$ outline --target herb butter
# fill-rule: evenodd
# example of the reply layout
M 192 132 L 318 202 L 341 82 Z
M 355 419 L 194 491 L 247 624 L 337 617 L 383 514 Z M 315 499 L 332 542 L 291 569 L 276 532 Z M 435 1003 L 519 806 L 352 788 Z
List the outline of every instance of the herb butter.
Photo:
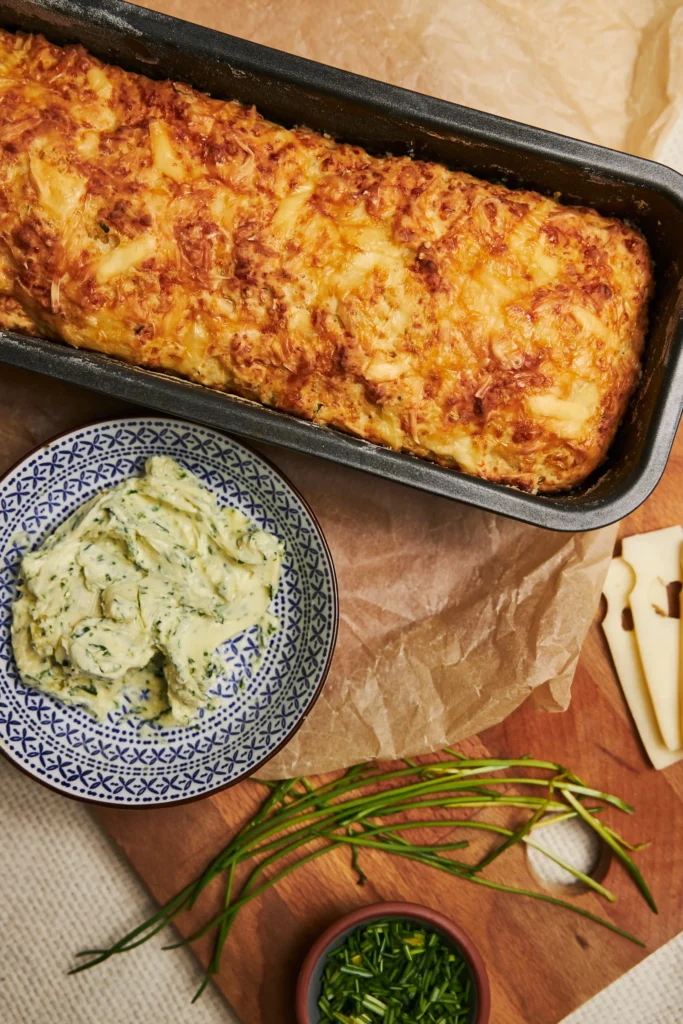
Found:
M 14 605 L 12 635 L 16 662 L 23 681 L 72 704 L 83 705 L 102 720 L 119 705 L 124 688 L 137 714 L 169 724 L 188 725 L 208 702 L 212 680 L 222 666 L 216 648 L 241 631 L 258 625 L 263 643 L 280 625 L 269 609 L 279 581 L 283 552 L 280 540 L 258 527 L 237 509 L 219 506 L 215 497 L 194 476 L 169 457 L 151 457 L 143 473 L 95 496 L 22 560 L 18 595 Z

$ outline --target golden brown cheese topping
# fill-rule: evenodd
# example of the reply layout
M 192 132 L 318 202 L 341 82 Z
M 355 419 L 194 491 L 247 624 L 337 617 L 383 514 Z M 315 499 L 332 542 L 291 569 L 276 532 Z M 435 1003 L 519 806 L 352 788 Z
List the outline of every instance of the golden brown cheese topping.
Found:
M 0 33 L 0 327 L 56 339 L 190 378 L 479 476 L 530 490 L 552 491 L 577 485 L 603 460 L 639 374 L 653 272 L 646 242 L 635 229 L 586 208 L 569 207 L 533 192 L 507 189 L 440 166 L 403 157 L 377 157 L 302 128 L 288 130 L 235 103 L 215 100 L 177 83 L 158 82 L 102 64 L 79 47 L 60 48 L 36 37 Z

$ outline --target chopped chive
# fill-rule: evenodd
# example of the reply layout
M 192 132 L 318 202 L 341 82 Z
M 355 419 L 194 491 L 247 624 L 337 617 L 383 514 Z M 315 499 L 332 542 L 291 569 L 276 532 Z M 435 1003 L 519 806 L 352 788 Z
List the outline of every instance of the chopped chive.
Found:
M 374 1022 L 378 1019 L 395 1024 L 411 1024 L 416 1021 L 433 1024 L 443 1019 L 449 1024 L 463 1014 L 463 1019 L 471 1015 L 472 1003 L 471 986 L 464 992 L 460 979 L 461 972 L 468 969 L 462 955 L 438 933 L 416 922 L 402 919 L 394 919 L 380 924 L 371 924 L 353 931 L 340 946 L 328 954 L 321 982 L 322 993 L 319 999 L 321 1018 L 343 1019 L 354 1022 L 363 1020 L 366 1012 Z M 356 961 L 361 950 L 368 968 L 364 978 L 360 972 L 345 980 L 339 976 L 348 973 L 347 960 Z M 404 970 L 392 966 L 398 958 L 403 958 Z M 455 973 L 451 967 L 457 960 L 458 969 Z

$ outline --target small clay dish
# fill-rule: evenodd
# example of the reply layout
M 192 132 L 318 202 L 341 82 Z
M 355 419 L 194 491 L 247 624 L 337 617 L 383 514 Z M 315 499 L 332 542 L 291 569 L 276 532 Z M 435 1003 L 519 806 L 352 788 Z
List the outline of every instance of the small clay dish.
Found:
M 407 919 L 437 932 L 461 954 L 466 962 L 476 993 L 471 1017 L 467 1024 L 488 1024 L 490 1011 L 490 986 L 484 962 L 469 936 L 455 923 L 440 913 L 422 905 L 404 902 L 384 902 L 370 905 L 356 910 L 342 917 L 321 934 L 309 951 L 304 962 L 297 982 L 296 997 L 297 1024 L 321 1024 L 321 1016 L 318 1007 L 322 975 L 326 964 L 328 954 L 342 944 L 351 932 L 360 927 L 392 918 Z

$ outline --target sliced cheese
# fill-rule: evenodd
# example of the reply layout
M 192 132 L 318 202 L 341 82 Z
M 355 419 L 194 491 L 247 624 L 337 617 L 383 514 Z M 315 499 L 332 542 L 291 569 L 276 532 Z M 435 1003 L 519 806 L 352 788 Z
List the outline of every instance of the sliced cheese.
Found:
M 93 90 L 104 102 L 108 101 L 111 97 L 113 89 L 112 83 L 102 67 L 94 66 L 89 69 L 86 76 L 88 83 Z
M 155 252 L 156 246 L 155 235 L 145 234 L 127 242 L 122 243 L 101 259 L 98 264 L 95 275 L 98 284 L 104 284 L 112 278 L 130 270 L 148 258 Z
M 669 616 L 667 586 L 671 582 L 681 580 L 681 544 L 683 540 L 683 529 L 681 525 L 625 538 L 623 542 L 623 558 L 633 569 L 636 579 L 629 601 L 633 616 L 637 643 L 648 687 L 663 740 L 668 750 L 677 751 L 683 745 L 681 729 L 680 695 L 680 623 Z
M 435 453 L 452 458 L 466 471 L 473 472 L 476 464 L 474 446 L 472 438 L 465 434 L 460 436 L 431 434 L 425 441 Z
M 610 329 L 601 319 L 589 310 L 584 307 L 575 305 L 570 308 L 573 316 L 583 330 L 588 334 L 608 341 L 610 337 Z
M 526 404 L 532 414 L 550 420 L 550 428 L 559 436 L 571 439 L 579 436 L 587 419 L 592 415 L 593 409 L 588 401 L 580 401 L 569 399 L 563 399 L 551 394 L 541 394 L 527 397 Z
M 75 174 L 68 172 L 34 152 L 30 155 L 29 162 L 30 179 L 37 193 L 40 204 L 49 211 L 52 216 L 63 222 L 71 216 L 80 204 L 86 187 L 85 179 Z
M 273 217 L 272 228 L 278 234 L 291 237 L 295 232 L 296 224 L 313 192 L 314 187 L 311 183 L 296 190 L 280 201 Z
M 374 382 L 381 383 L 395 380 L 411 369 L 411 362 L 410 358 L 407 354 L 401 355 L 393 359 L 389 359 L 381 353 L 377 353 L 372 359 L 365 370 L 364 375 L 367 380 Z
M 623 627 L 623 613 L 629 606 L 629 596 L 635 584 L 636 578 L 632 567 L 620 557 L 611 560 L 603 588 L 603 593 L 607 602 L 607 611 L 602 625 L 623 692 L 645 750 L 655 769 L 663 769 L 683 758 L 683 749 L 672 751 L 664 744 L 643 670 L 634 629 L 628 630 Z
M 175 150 L 168 133 L 167 127 L 162 121 L 152 120 L 149 124 L 149 131 L 153 162 L 158 171 L 167 176 L 179 184 L 187 177 L 184 165 Z

